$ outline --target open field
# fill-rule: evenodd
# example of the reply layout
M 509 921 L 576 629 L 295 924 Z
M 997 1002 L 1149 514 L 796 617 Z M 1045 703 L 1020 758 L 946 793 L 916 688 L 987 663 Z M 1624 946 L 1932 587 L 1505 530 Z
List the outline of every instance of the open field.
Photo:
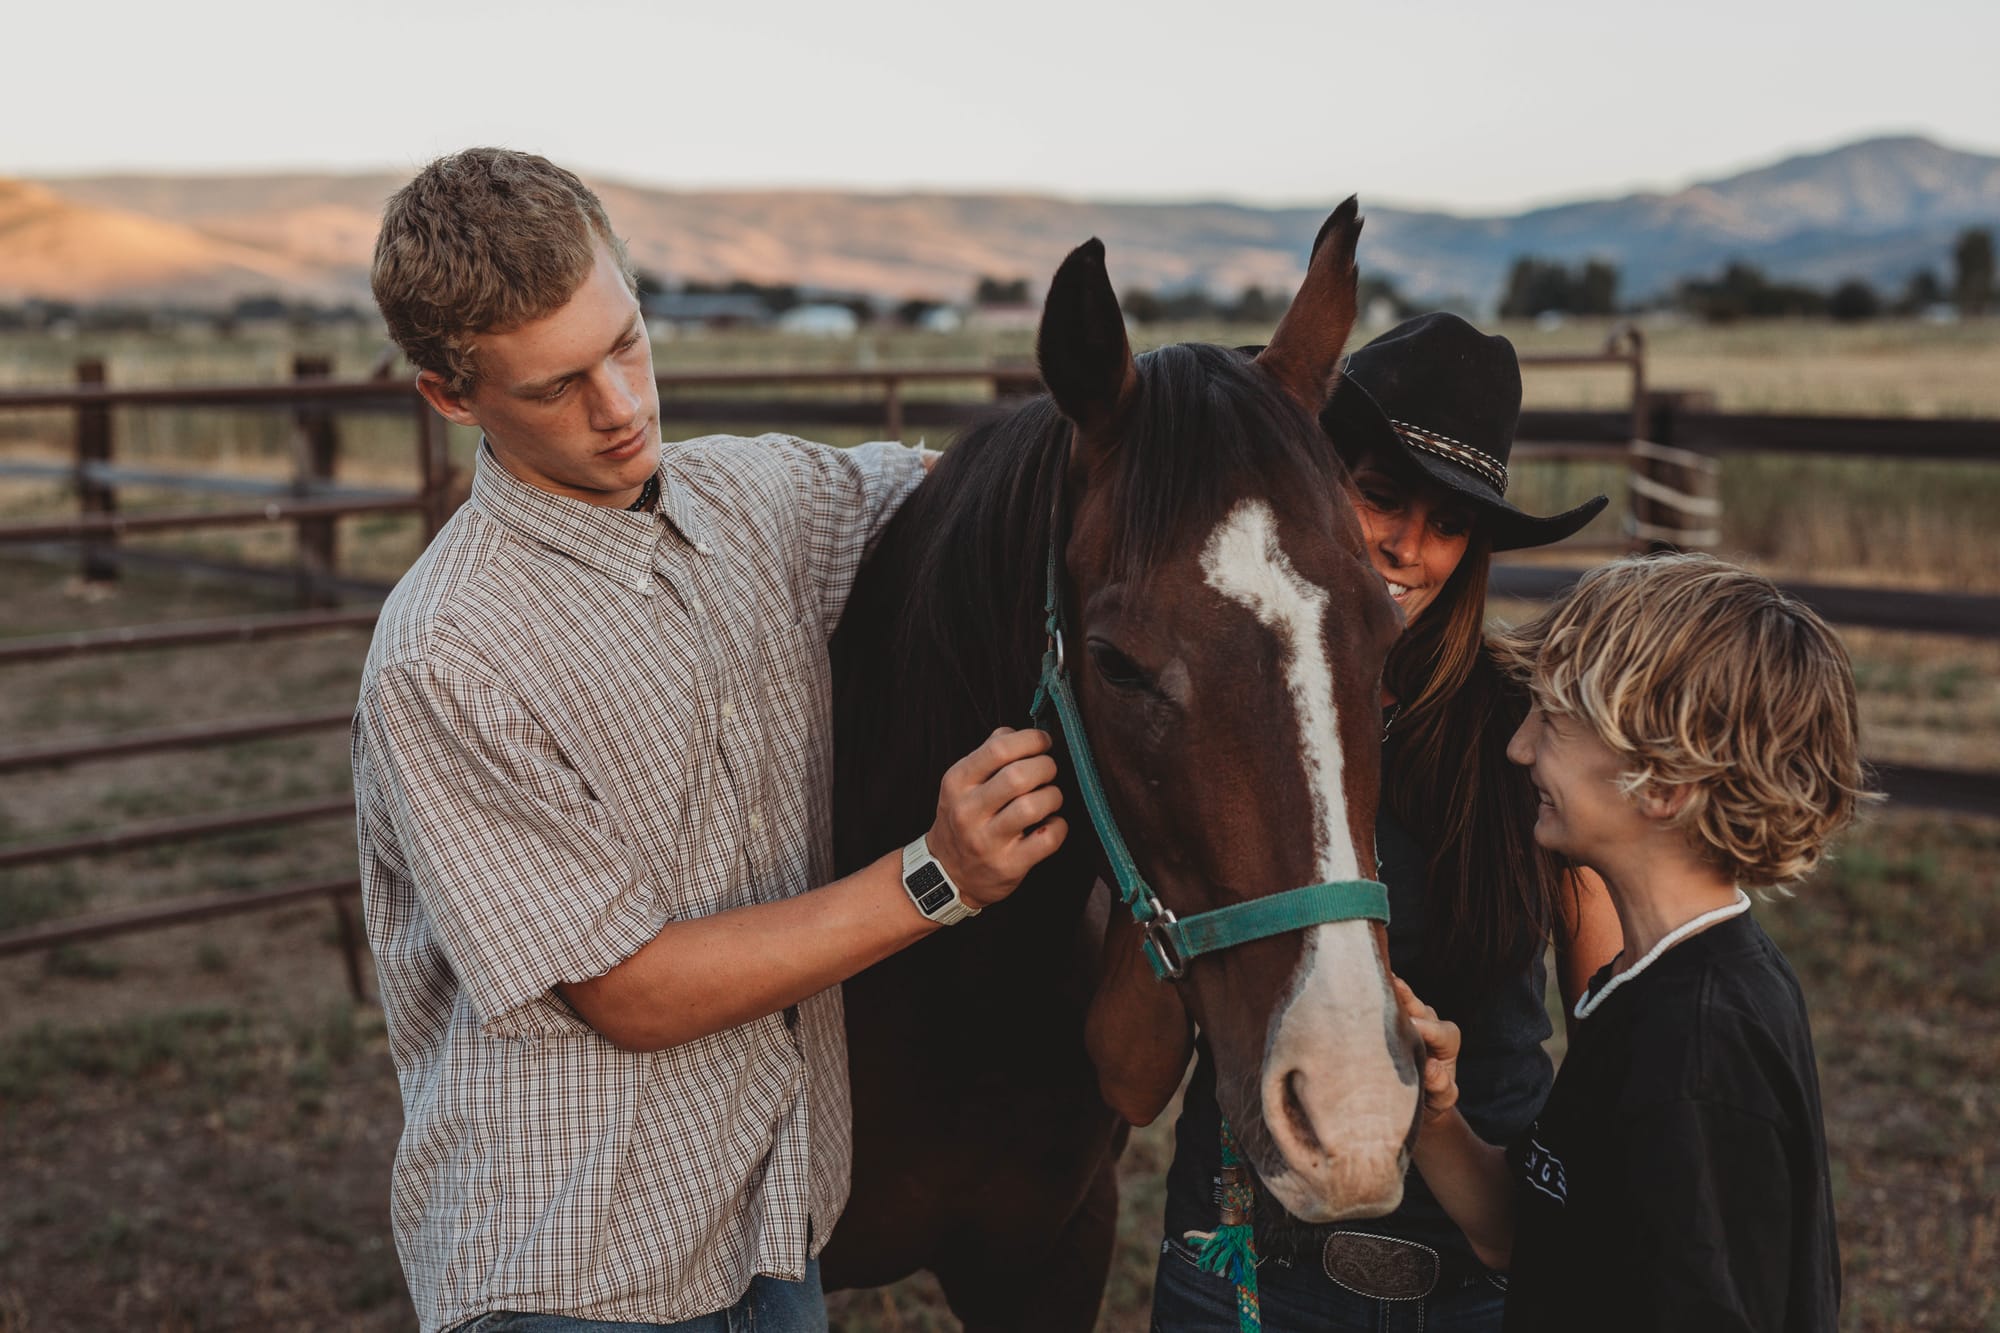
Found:
M 387 1229 L 387 1182 L 401 1111 L 378 1011 L 348 998 L 331 910 L 317 903 L 0 962 L 0 1333 L 118 1327 L 174 1329 L 407 1329 L 411 1318 Z M 2000 820 L 1952 820 L 1891 810 L 1873 816 L 1811 885 L 1756 910 L 1795 962 L 1814 1010 L 1846 1264 L 1845 1330 L 2000 1329 L 2000 882 Z M 2000 590 L 2000 467 L 1739 459 L 1724 469 L 1731 549 L 1767 568 L 1813 578 Z M 1649 343 L 1652 384 L 1714 388 L 1724 408 L 2000 414 L 2000 322 L 1958 327 L 1659 329 Z M 352 703 L 365 637 L 340 635 L 0 668 L 0 733 L 8 747 L 241 715 L 335 710 Z M 203 811 L 338 794 L 348 786 L 345 734 L 335 732 L 0 776 L 0 845 Z M 0 872 L 0 931 L 72 914 L 352 871 L 352 827 L 335 821 Z M 2000 643 L 1851 632 L 1869 753 L 1880 758 L 2000 769 Z M 0 635 L 22 635 L 286 609 L 277 596 L 133 571 L 104 598 L 66 587 L 67 567 L 0 554 Z M 120 456 L 285 475 L 289 427 L 273 413 L 129 413 L 118 422 Z M 74 355 L 109 353 L 114 381 L 284 376 L 291 351 L 275 338 L 162 359 L 158 344 L 24 346 L 0 337 L 0 382 L 63 383 Z M 1136 1134 L 1126 1160 L 1121 1241 L 1102 1327 L 1144 1329 L 1171 1129 L 1163 1123 Z M 884 365 L 1021 353 L 1027 339 L 922 343 L 885 335 L 848 344 L 720 338 L 661 343 L 661 367 L 873 358 Z M 952 1328 L 926 1278 L 884 1291 L 834 1296 L 834 1325 L 853 1332 Z M 348 480 L 407 482 L 410 426 L 398 418 L 346 422 Z M 417 545 L 413 520 L 348 520 L 342 546 L 356 571 L 393 577 Z M 1617 482 L 1617 469 L 1526 467 L 1522 503 L 1552 506 Z M 63 456 L 67 418 L 25 425 L 0 413 L 0 456 Z M 73 513 L 73 500 L 46 483 L 0 482 L 0 516 Z M 216 552 L 286 561 L 289 534 L 204 534 Z M 1565 372 L 1564 402 L 1615 402 L 1619 375 Z M 1518 331 L 1523 348 L 1594 346 L 1598 330 Z M 376 344 L 356 336 L 330 350 L 344 375 L 365 371 Z M 134 507 L 168 500 L 134 491 Z
M 1645 336 L 1649 381 L 1653 387 L 1709 390 L 1724 410 L 1896 416 L 2000 416 L 2000 317 L 1937 325 L 1899 319 L 1843 326 L 1822 321 L 1766 321 L 1714 327 L 1650 316 L 1637 321 Z M 385 345 L 379 331 L 357 327 L 295 331 L 272 325 L 234 335 L 82 334 L 62 339 L 0 331 L 0 387 L 61 385 L 70 382 L 79 357 L 104 358 L 113 383 L 181 383 L 287 378 L 293 353 L 330 356 L 340 377 L 367 375 Z M 667 370 L 870 368 L 909 364 L 984 365 L 996 360 L 1032 362 L 1032 329 L 972 329 L 946 334 L 870 328 L 851 340 L 750 331 L 716 331 L 655 338 L 655 366 Z M 1530 406 L 1607 406 L 1620 400 L 1622 376 L 1615 370 L 1535 370 L 1527 379 Z M 1524 322 L 1493 324 L 1524 353 L 1597 350 L 1615 321 L 1577 318 L 1551 329 Z M 1186 339 L 1240 345 L 1265 342 L 1272 329 L 1264 325 L 1163 324 L 1137 327 L 1133 334 L 1135 350 Z M 1355 337 L 1363 341 L 1380 330 L 1363 328 Z
M 1723 470 L 1724 551 L 1770 572 L 1832 580 L 2000 592 L 2000 549 L 1991 515 L 2000 511 L 2000 466 L 1771 457 L 1732 459 Z M 1647 329 L 1647 381 L 1655 388 L 1705 388 L 1725 410 L 1871 415 L 2000 416 L 2000 318 L 1943 326 L 1898 321 L 1855 326 L 1785 323 L 1712 328 L 1666 324 Z M 0 386 L 65 384 L 79 356 L 103 356 L 114 384 L 284 380 L 294 351 L 331 357 L 340 376 L 366 375 L 383 344 L 363 329 L 291 335 L 275 329 L 239 337 L 83 336 L 63 342 L 0 333 Z M 660 370 L 870 368 L 904 365 L 978 365 L 1032 359 L 1032 333 L 1016 330 L 934 334 L 876 331 L 848 341 L 744 332 L 682 337 L 655 342 Z M 284 414 L 264 411 L 128 409 L 113 414 L 119 460 L 147 466 L 214 468 L 278 478 L 289 475 L 293 429 Z M 413 430 L 404 415 L 343 417 L 340 479 L 382 487 L 414 485 Z M 1618 465 L 1527 463 L 1517 468 L 1517 502 L 1554 508 L 1605 490 L 1616 501 L 1584 539 L 1616 539 L 1625 473 Z M 414 518 L 383 516 L 342 521 L 343 560 L 357 575 L 391 579 L 413 556 L 419 536 Z M 1613 407 L 1630 400 L 1623 370 L 1530 369 L 1524 379 L 1529 405 Z M 66 413 L 0 413 L 0 457 L 67 459 L 72 421 Z M 204 554 L 289 559 L 289 532 L 275 529 L 150 537 L 144 543 Z M 1523 352 L 1597 350 L 1609 324 L 1577 320 L 1558 330 L 1505 326 Z M 0 518 L 65 513 L 64 497 L 55 486 L 0 479 Z M 1140 330 L 1140 344 L 1195 338 L 1233 344 L 1262 341 L 1268 328 L 1160 327 Z M 167 491 L 124 488 L 120 506 L 136 511 L 198 502 Z M 476 442 L 470 431 L 452 430 L 453 457 L 468 461 Z M 869 433 L 847 430 L 829 438 L 849 444 Z M 960 395 L 966 388 L 945 384 L 926 391 Z

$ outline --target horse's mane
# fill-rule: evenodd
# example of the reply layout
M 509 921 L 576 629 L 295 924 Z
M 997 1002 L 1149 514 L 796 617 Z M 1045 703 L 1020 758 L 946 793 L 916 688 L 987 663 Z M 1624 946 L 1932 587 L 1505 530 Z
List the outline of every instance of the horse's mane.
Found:
M 999 725 L 1023 726 L 1045 641 L 1043 608 L 1051 528 L 1068 474 L 1070 426 L 1046 395 L 974 426 L 958 439 L 902 509 L 865 567 L 834 643 L 838 716 L 843 729 L 861 728 L 870 738 L 869 770 L 879 775 L 883 759 L 910 768 L 909 779 L 934 799 L 938 775 Z M 1134 581 L 1213 526 L 1232 497 L 1246 492 L 1276 496 L 1305 484 L 1331 496 L 1342 467 L 1316 422 L 1244 354 L 1211 345 L 1180 344 L 1137 357 L 1137 389 L 1118 422 L 1119 443 L 1094 485 L 1111 485 L 1120 522 L 1113 558 L 1116 578 Z

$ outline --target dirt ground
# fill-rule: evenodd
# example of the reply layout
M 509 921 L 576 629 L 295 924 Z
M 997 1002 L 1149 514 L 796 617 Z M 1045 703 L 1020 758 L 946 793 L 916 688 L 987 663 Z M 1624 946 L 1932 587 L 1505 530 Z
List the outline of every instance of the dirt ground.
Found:
M 413 1322 L 387 1226 L 387 1179 L 402 1116 L 378 1010 L 349 996 L 332 911 L 318 903 L 3 960 L 0 972 L 0 1333 L 82 1329 L 407 1329 Z M 1846 1268 L 1846 1330 L 2000 1329 L 2000 853 L 2000 821 L 1944 820 L 1893 810 L 1877 815 L 1812 884 L 1757 911 L 1797 964 L 1814 1011 Z M 343 709 L 351 704 L 365 638 L 350 634 L 0 668 L 0 733 L 5 747 L 230 716 Z M 207 810 L 341 793 L 348 783 L 344 731 L 0 776 L 0 846 Z M 352 871 L 351 826 L 332 820 L 166 848 L 0 871 L 0 930 L 127 904 L 246 889 Z M 2000 648 L 1854 635 L 1871 748 L 1913 758 L 1948 752 L 1956 762 L 2000 763 Z M 0 600 L 8 636 L 284 609 L 233 589 L 136 574 L 104 600 L 77 595 L 58 566 L 0 560 Z M 1164 1123 L 1136 1136 L 1127 1160 L 1122 1239 L 1101 1328 L 1144 1328 L 1170 1132 Z M 884 1291 L 834 1296 L 834 1325 L 852 1332 L 953 1327 L 927 1278 Z

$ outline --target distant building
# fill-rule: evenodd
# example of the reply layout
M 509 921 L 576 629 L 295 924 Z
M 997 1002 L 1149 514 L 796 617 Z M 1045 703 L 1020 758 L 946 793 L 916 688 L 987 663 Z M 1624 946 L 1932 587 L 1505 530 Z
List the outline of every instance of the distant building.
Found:
M 965 315 L 956 307 L 940 304 L 929 308 L 917 319 L 915 327 L 922 331 L 932 333 L 956 333 L 966 324 Z
M 810 303 L 793 307 L 778 318 L 777 327 L 783 332 L 828 337 L 852 337 L 859 331 L 860 321 L 854 310 L 845 305 Z
M 678 331 L 698 329 L 721 329 L 765 326 L 771 322 L 771 314 L 760 297 L 745 293 L 708 293 L 663 292 L 648 294 L 641 299 L 642 311 L 650 329 L 668 328 Z
M 1387 296 L 1376 296 L 1367 304 L 1363 318 L 1363 326 L 1370 329 L 1385 329 L 1397 322 L 1400 311 L 1395 299 Z
M 1021 304 L 985 304 L 975 306 L 967 317 L 966 326 L 970 328 L 992 330 L 1033 330 L 1038 327 L 1042 311 L 1037 305 Z

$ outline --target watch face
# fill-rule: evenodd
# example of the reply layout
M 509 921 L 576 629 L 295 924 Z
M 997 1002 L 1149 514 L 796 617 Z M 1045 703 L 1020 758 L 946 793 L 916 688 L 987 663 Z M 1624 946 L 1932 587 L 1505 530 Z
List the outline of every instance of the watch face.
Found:
M 917 867 L 905 879 L 906 887 L 921 912 L 930 917 L 950 904 L 954 896 L 952 889 L 934 860 L 930 860 Z

